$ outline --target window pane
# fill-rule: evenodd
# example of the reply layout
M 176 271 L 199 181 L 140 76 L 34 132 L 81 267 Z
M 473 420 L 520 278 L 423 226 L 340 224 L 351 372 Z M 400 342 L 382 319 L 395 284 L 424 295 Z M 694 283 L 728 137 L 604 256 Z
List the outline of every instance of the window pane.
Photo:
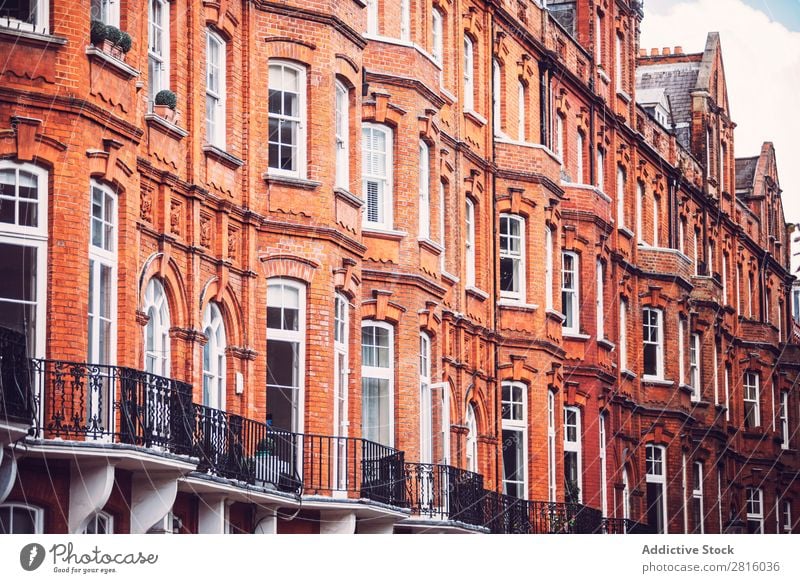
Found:
M 391 443 L 390 428 L 390 421 L 389 380 L 364 377 L 362 381 L 363 433 L 365 438 L 378 443 L 387 444 Z

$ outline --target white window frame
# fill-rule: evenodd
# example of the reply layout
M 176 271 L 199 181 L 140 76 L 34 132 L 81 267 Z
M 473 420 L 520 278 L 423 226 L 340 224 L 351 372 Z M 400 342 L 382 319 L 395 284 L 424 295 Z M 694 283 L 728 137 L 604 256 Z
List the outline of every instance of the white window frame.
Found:
M 782 438 L 781 445 L 781 449 L 788 449 L 790 444 L 789 419 L 789 391 L 781 391 L 780 395 L 779 418 L 781 426 L 781 434 Z
M 393 225 L 393 130 L 386 125 L 369 123 L 364 122 L 362 126 L 362 196 L 365 202 L 363 217 L 363 226 L 381 230 L 391 230 Z M 376 220 L 370 219 L 368 185 L 373 182 L 377 185 L 375 209 L 376 215 Z M 367 147 L 372 140 L 371 136 L 378 133 L 383 134 L 386 146 L 384 153 Z M 381 174 L 370 170 L 370 156 L 384 156 L 385 173 Z
M 90 324 L 88 338 L 88 362 L 95 364 L 114 365 L 116 360 L 117 286 L 117 195 L 109 186 L 90 180 L 90 227 L 89 256 L 91 273 L 88 300 L 88 320 Z M 101 315 L 102 306 L 100 305 L 102 280 L 101 275 L 105 268 L 108 275 L 107 288 L 109 312 L 105 317 Z M 109 336 L 106 340 L 108 353 L 105 357 L 100 356 L 100 344 L 101 328 L 104 321 L 109 327 Z M 101 246 L 94 245 L 95 228 L 101 229 Z M 100 195 L 100 205 L 95 204 L 96 195 Z M 95 215 L 95 210 L 99 207 L 100 215 Z M 110 230 L 110 237 L 106 241 L 106 235 Z M 109 210 L 112 216 L 107 216 Z
M 618 227 L 621 228 L 625 227 L 625 200 L 626 176 L 626 170 L 621 166 L 617 166 L 617 219 Z
M 743 391 L 742 393 L 744 406 L 743 407 L 743 420 L 745 428 L 748 429 L 761 426 L 760 403 L 760 378 L 759 374 L 753 371 L 745 371 L 743 378 Z M 755 420 L 753 425 L 747 425 L 747 419 L 748 403 L 752 409 Z
M 400 34 L 399 36 L 400 40 L 407 42 L 411 40 L 411 17 L 410 0 L 400 0 Z
M 502 67 L 497 59 L 493 57 L 492 64 L 492 94 L 493 130 L 496 137 L 503 136 L 502 123 Z
M 601 510 L 602 516 L 607 517 L 608 513 L 607 473 L 607 455 L 606 414 L 602 411 L 599 416 L 599 425 L 598 425 L 599 439 L 600 482 Z
M 159 91 L 170 89 L 170 0 L 148 0 L 148 76 L 153 78 L 148 78 L 149 98 L 151 104 Z M 156 3 L 159 7 L 158 20 L 154 15 L 153 8 Z M 155 47 L 156 37 L 160 39 L 160 47 Z
M 227 44 L 220 34 L 207 27 L 206 33 L 206 139 L 208 143 L 224 151 L 226 147 L 227 124 L 226 117 L 226 78 Z M 212 88 L 212 81 L 216 73 L 217 88 Z M 216 48 L 216 63 L 212 58 L 214 45 Z
M 526 142 L 526 108 L 525 106 L 527 97 L 526 85 L 520 80 L 518 80 L 518 141 L 522 142 Z
M 30 4 L 35 5 L 35 14 L 32 22 L 28 22 L 16 19 L 4 17 L 0 20 L 0 27 L 29 32 L 34 32 L 44 34 L 50 34 L 49 25 L 50 0 L 30 0 Z
M 661 526 L 663 530 L 655 532 L 662 534 L 667 533 L 669 520 L 667 499 L 668 497 L 668 484 L 666 479 L 667 471 L 666 462 L 667 464 L 666 447 L 658 445 L 646 444 L 646 483 L 653 483 L 661 486 L 661 491 L 662 515 L 663 523 Z M 661 470 L 660 473 L 651 472 L 650 469 L 656 469 L 656 463 L 660 463 Z M 660 461 L 656 459 L 655 452 L 660 451 Z M 649 524 L 651 528 L 656 529 L 658 525 Z M 646 500 L 648 510 L 651 500 Z
M 685 240 L 686 222 L 684 218 L 680 218 L 678 221 L 678 235 L 677 248 L 681 253 L 685 254 Z
M 743 275 L 742 271 L 742 267 L 740 263 L 737 263 L 736 270 L 736 291 L 736 311 L 737 315 L 742 315 L 741 304 L 741 280 Z
M 556 476 L 557 472 L 556 457 L 556 430 L 555 413 L 556 409 L 555 394 L 552 390 L 548 390 L 547 399 L 547 407 L 548 423 L 547 427 L 548 449 L 548 501 L 552 502 L 556 502 L 557 490 L 557 480 Z
M 622 299 L 621 298 L 619 306 L 619 367 L 621 372 L 628 370 L 627 326 L 627 318 L 628 304 L 626 300 Z
M 32 512 L 34 524 L 34 534 L 43 534 L 44 518 L 44 510 L 37 506 L 23 503 L 11 502 L 0 504 L 0 511 L 7 510 L 9 511 L 9 519 L 8 523 L 10 527 L 10 532 L 5 534 L 14 534 L 14 530 L 13 511 L 16 509 Z M 21 534 L 29 534 L 27 533 L 18 533 Z
M 503 465 L 503 493 L 508 495 L 507 484 L 514 484 L 521 489 L 524 499 L 528 491 L 528 453 L 527 400 L 527 386 L 517 381 L 502 381 L 501 386 L 501 401 L 504 408 L 506 403 L 510 404 L 510 415 L 507 419 L 505 414 L 501 412 L 502 420 L 502 431 L 518 432 L 522 450 L 522 466 L 521 471 L 523 480 L 507 480 L 505 474 L 505 469 Z M 509 387 L 511 400 L 502 399 L 502 391 L 505 387 Z M 521 406 L 521 418 L 515 418 L 513 410 L 516 405 Z M 520 392 L 521 400 L 514 399 L 514 393 L 516 389 Z M 517 474 L 521 473 L 519 468 Z
M 420 435 L 419 441 L 420 445 L 419 458 L 420 463 L 427 464 L 433 463 L 433 405 L 431 385 L 431 338 L 426 332 L 419 332 L 419 379 Z
M 433 8 L 431 15 L 432 47 L 431 53 L 435 62 L 442 67 L 443 61 L 443 17 L 441 13 L 437 8 Z
M 512 281 L 512 287 L 518 288 L 514 290 L 500 290 L 501 297 L 515 302 L 524 302 L 526 297 L 526 224 L 525 219 L 519 215 L 501 213 L 499 235 L 500 243 L 498 249 L 500 260 L 506 259 L 511 261 L 513 266 Z M 519 235 L 515 236 L 511 234 L 510 229 L 512 223 L 517 223 Z M 519 251 L 515 253 L 511 244 L 514 238 L 519 239 Z M 510 228 L 505 234 L 504 225 Z M 506 242 L 504 250 L 504 239 Z
M 446 251 L 447 247 L 446 240 L 446 187 L 444 181 L 440 179 L 439 184 L 439 241 L 441 249 L 440 258 L 440 271 L 446 271 Z
M 704 510 L 704 496 L 703 492 L 704 486 L 703 463 L 698 461 L 693 463 L 692 502 L 694 507 L 695 500 L 699 505 L 699 516 L 700 520 L 699 525 L 694 523 L 694 532 L 698 534 L 705 534 L 704 525 L 705 521 Z
M 731 413 L 730 408 L 730 389 L 731 367 L 728 365 L 726 365 L 725 370 L 724 382 L 725 412 L 725 418 L 726 422 L 729 422 Z
M 553 232 L 549 225 L 545 225 L 545 308 L 551 310 L 554 308 L 553 287 L 553 278 L 554 264 L 553 257 L 554 253 L 553 248 Z
M 382 444 L 390 447 L 394 447 L 394 435 L 395 431 L 394 412 L 394 395 L 395 393 L 394 382 L 395 373 L 394 368 L 394 337 L 395 331 L 393 326 L 386 322 L 373 320 L 364 320 L 361 327 L 363 335 L 364 328 L 371 327 L 384 329 L 388 331 L 388 367 L 367 366 L 362 363 L 362 407 L 365 400 L 363 397 L 363 380 L 367 378 L 382 380 L 386 380 L 388 385 L 388 416 L 389 420 L 388 435 L 388 443 Z M 366 420 L 363 416 L 366 412 L 366 408 L 362 408 L 362 420 L 363 434 L 365 438 L 380 443 L 377 439 L 372 439 L 367 434 L 367 427 Z
M 754 281 L 753 274 L 750 270 L 747 275 L 747 282 L 748 304 L 748 318 L 753 320 L 753 285 Z
M 283 94 L 294 92 L 285 90 L 283 82 L 278 88 L 271 85 L 275 80 L 279 71 L 282 78 L 287 72 L 296 76 L 298 116 L 294 116 L 283 113 L 276 113 L 268 112 L 268 123 L 274 119 L 281 123 L 287 123 L 296 124 L 295 138 L 297 143 L 287 145 L 294 148 L 295 161 L 293 170 L 271 165 L 275 163 L 280 164 L 281 153 L 280 148 L 287 146 L 282 142 L 274 142 L 278 147 L 278 161 L 271 160 L 268 152 L 268 175 L 302 178 L 306 177 L 307 157 L 306 153 L 307 99 L 307 87 L 306 83 L 307 71 L 306 67 L 293 62 L 279 59 L 269 59 L 268 92 L 279 91 Z M 272 144 L 268 137 L 268 149 Z
M 578 502 L 581 503 L 583 499 L 582 469 L 582 425 L 581 412 L 580 408 L 573 406 L 567 406 L 563 408 L 564 414 L 563 439 L 564 439 L 563 445 L 565 457 L 565 468 L 566 466 L 566 453 L 572 453 L 576 454 L 577 464 L 577 474 Z M 574 425 L 567 422 L 568 414 L 575 413 L 575 422 L 574 426 L 576 436 L 574 441 L 568 438 L 568 429 Z
M 643 368 L 643 378 L 646 380 L 654 379 L 655 380 L 663 380 L 664 376 L 664 339 L 663 310 L 649 306 L 643 307 L 643 322 L 642 326 L 643 336 L 643 345 L 652 345 L 656 346 L 656 374 L 645 373 Z M 655 341 L 649 340 L 645 334 L 646 328 L 651 328 L 655 327 L 657 338 Z M 648 319 L 645 314 L 647 312 L 653 312 L 656 316 L 656 321 L 654 325 L 648 323 Z
M 605 157 L 604 152 L 602 148 L 598 146 L 596 152 L 596 186 L 600 191 L 605 192 L 605 186 L 604 181 L 605 175 Z
M 691 398 L 692 402 L 699 402 L 701 398 L 701 375 L 700 364 L 701 360 L 700 335 L 697 333 L 691 333 L 689 345 L 689 383 L 692 389 Z
M 764 501 L 763 490 L 760 488 L 752 488 L 748 487 L 745 492 L 746 496 L 746 517 L 748 522 L 758 522 L 758 532 L 754 534 L 765 534 L 764 523 Z
M 349 301 L 343 294 L 337 293 L 334 297 L 334 368 L 333 421 L 332 433 L 336 438 L 336 445 L 334 453 L 335 483 L 339 492 L 347 491 L 347 478 L 348 450 L 347 446 L 349 431 L 349 383 L 350 363 L 349 340 L 350 324 Z
M 562 312 L 565 317 L 563 324 L 563 328 L 564 332 L 576 334 L 580 332 L 580 311 L 579 307 L 580 297 L 580 259 L 577 253 L 570 251 L 562 251 L 562 267 L 561 271 L 562 277 L 561 283 L 562 303 Z M 568 272 L 573 274 L 574 284 L 570 287 L 565 287 L 565 280 Z M 565 307 L 565 294 L 573 297 L 569 313 Z M 565 257 L 571 257 L 573 261 L 573 268 L 568 270 L 565 265 Z
M 169 378 L 171 359 L 171 341 L 169 333 L 171 325 L 170 311 L 165 289 L 163 283 L 153 276 L 146 286 L 142 311 L 149 317 L 144 330 L 144 369 L 150 373 Z M 153 329 L 152 334 L 153 340 L 152 348 L 148 348 L 148 329 L 151 325 Z
M 83 534 L 98 534 L 98 527 L 99 523 L 103 522 L 105 523 L 104 528 L 105 532 L 103 534 L 109 535 L 114 533 L 114 518 L 111 514 L 101 511 L 92 515 L 83 530 Z M 89 532 L 91 524 L 95 527 L 92 533 Z
M 226 410 L 226 388 L 227 366 L 226 354 L 227 342 L 224 321 L 219 305 L 212 301 L 207 304 L 203 314 L 203 331 L 207 338 L 206 343 L 202 348 L 203 380 L 202 386 L 203 394 L 203 404 L 210 407 L 221 410 Z M 206 352 L 208 352 L 208 368 L 206 364 Z
M 596 264 L 596 339 L 601 340 L 605 339 L 605 331 L 604 327 L 605 317 L 604 306 L 605 284 L 605 264 L 598 258 Z
M 367 14 L 366 23 L 366 33 L 372 35 L 378 35 L 378 14 L 379 10 L 378 5 L 378 0 L 366 0 L 366 16 Z
M 699 267 L 699 246 L 700 230 L 697 228 L 694 229 L 693 248 L 693 254 L 692 259 L 693 263 L 694 275 L 696 276 L 700 274 Z
M 683 317 L 679 316 L 678 321 L 678 334 L 679 380 L 679 384 L 687 384 L 686 378 L 685 365 L 686 358 L 685 349 L 685 343 L 686 321 Z
M 656 248 L 660 246 L 659 231 L 660 200 L 654 193 L 653 200 L 653 222 L 652 245 Z
M 786 534 L 792 534 L 791 500 L 782 500 L 781 503 L 781 520 L 783 532 Z
M 595 54 L 596 66 L 603 67 L 602 37 L 603 19 L 602 15 L 598 10 L 595 17 Z
M 295 390 L 290 432 L 303 433 L 305 420 L 304 416 L 305 398 L 306 364 L 306 332 L 307 316 L 306 312 L 307 300 L 307 285 L 298 281 L 279 277 L 267 278 L 267 296 L 265 304 L 267 308 L 286 307 L 283 303 L 275 303 L 274 295 L 269 292 L 270 287 L 277 288 L 277 287 L 293 289 L 297 292 L 298 300 L 297 312 L 298 318 L 297 330 L 287 330 L 275 328 L 270 328 L 268 322 L 266 327 L 267 343 L 267 364 L 269 360 L 268 354 L 270 340 L 274 340 L 297 344 L 297 361 L 296 365 L 297 379 L 297 386 L 289 387 L 267 384 L 267 391 L 272 385 L 276 388 L 290 388 Z M 268 410 L 272 407 L 268 404 Z M 270 377 L 268 372 L 267 381 Z
M 466 443 L 466 469 L 479 474 L 478 444 L 477 433 L 477 423 L 474 405 L 470 402 L 467 406 L 466 421 L 467 432 Z
M 431 239 L 431 211 L 430 196 L 431 162 L 430 149 L 428 145 L 424 140 L 419 140 L 419 237 L 422 239 Z
M 465 34 L 463 43 L 464 53 L 463 66 L 464 100 L 464 111 L 474 111 L 475 102 L 474 99 L 474 43 L 470 37 Z
M 582 131 L 578 130 L 576 134 L 576 183 L 581 184 L 585 184 L 586 182 L 584 172 L 584 151 L 585 147 L 584 142 L 584 136 Z
M 476 276 L 475 223 L 475 205 L 471 199 L 467 196 L 465 204 L 465 282 L 467 287 L 474 287 L 476 283 Z
M 645 193 L 644 192 L 644 188 L 640 180 L 635 181 L 637 185 L 636 192 L 636 239 L 638 245 L 644 245 L 645 243 L 643 236 L 643 210 Z
M 120 0 L 91 0 L 90 16 L 92 20 L 96 20 L 102 22 L 107 25 L 111 25 L 116 27 L 120 27 L 120 14 L 119 10 Z M 49 5 L 49 2 L 44 3 Z
M 622 47 L 624 40 L 621 34 L 617 33 L 615 36 L 615 78 L 616 90 L 619 92 L 624 91 L 623 74 L 623 61 L 622 54 L 623 52 Z
M 48 224 L 49 181 L 47 171 L 30 163 L 16 163 L 9 160 L 0 160 L 0 170 L 14 170 L 14 204 L 18 205 L 20 201 L 29 199 L 19 196 L 19 172 L 27 172 L 36 180 L 36 209 L 37 223 L 36 227 L 18 225 L 18 217 L 14 223 L 0 223 L 0 243 L 12 246 L 34 248 L 36 255 L 36 267 L 35 300 L 4 299 L 10 303 L 21 303 L 33 306 L 35 316 L 34 339 L 26 338 L 28 354 L 35 358 L 44 358 L 46 353 L 45 347 L 46 343 L 47 306 Z M 11 198 L 2 198 L 0 204 L 8 204 Z M 15 213 L 19 216 L 19 205 Z
M 556 115 L 556 153 L 561 163 L 562 169 L 565 165 L 565 161 L 564 157 L 565 153 L 564 132 L 564 118 L 560 113 Z
M 337 79 L 335 83 L 335 146 L 336 150 L 335 159 L 335 186 L 350 192 L 350 145 L 350 121 L 349 100 L 350 92 L 343 82 Z
M 712 363 L 713 369 L 713 378 L 714 400 L 715 405 L 719 405 L 719 353 L 720 347 L 718 343 L 714 339 L 713 344 L 713 359 Z

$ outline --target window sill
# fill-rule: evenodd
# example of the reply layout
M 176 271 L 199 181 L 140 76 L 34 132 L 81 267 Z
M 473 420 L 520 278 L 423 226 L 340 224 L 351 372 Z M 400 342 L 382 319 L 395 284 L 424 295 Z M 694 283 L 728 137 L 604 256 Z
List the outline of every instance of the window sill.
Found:
M 597 340 L 597 344 L 605 348 L 610 351 L 611 351 L 615 350 L 616 346 L 614 343 L 605 338 L 602 338 Z
M 633 380 L 637 378 L 637 374 L 632 371 L 626 368 L 621 371 L 621 376 L 625 377 L 631 380 Z
M 407 236 L 407 232 L 384 228 L 376 225 L 362 225 L 362 234 L 373 237 L 399 241 Z
M 91 59 L 101 61 L 104 66 L 107 65 L 126 80 L 129 80 L 140 75 L 140 71 L 135 69 L 123 61 L 111 55 L 92 45 L 86 47 L 85 54 Z
M 443 251 L 443 247 L 438 243 L 428 238 L 424 237 L 419 237 L 418 242 L 419 246 L 425 248 L 429 251 L 436 254 L 441 254 Z
M 239 168 L 244 164 L 243 160 L 230 154 L 217 146 L 210 144 L 205 144 L 202 148 L 206 156 L 213 159 L 234 170 Z
M 619 233 L 623 235 L 629 239 L 633 239 L 634 235 L 634 234 L 631 230 L 624 226 L 619 226 L 618 229 Z
M 359 197 L 348 190 L 340 187 L 334 187 L 334 194 L 342 198 L 347 202 L 356 208 L 360 208 L 364 206 L 364 201 Z
M 562 337 L 567 338 L 572 340 L 583 341 L 588 341 L 591 337 L 590 335 L 576 332 L 566 331 L 562 331 Z
M 532 312 L 538 310 L 539 306 L 535 304 L 530 304 L 522 302 L 522 301 L 510 298 L 501 298 L 498 302 L 498 306 L 504 308 L 511 309 L 528 312 Z
M 305 190 L 315 190 L 322 184 L 320 182 L 288 176 L 274 174 L 267 172 L 262 175 L 263 180 L 268 184 L 275 183 L 276 185 L 287 186 L 298 188 Z
M 149 113 L 145 115 L 145 122 L 150 126 L 155 126 L 177 140 L 181 140 L 188 135 L 188 131 L 166 120 L 160 116 L 154 113 Z
M 473 296 L 482 301 L 484 301 L 489 298 L 489 294 L 486 292 L 474 286 L 467 286 L 465 290 L 466 293 Z
M 464 110 L 464 116 L 471 120 L 478 125 L 482 127 L 488 123 L 486 119 L 474 110 Z
M 610 83 L 610 78 L 606 72 L 601 64 L 597 64 L 597 71 L 599 76 L 606 84 Z
M 648 375 L 642 375 L 642 382 L 646 384 L 654 385 L 659 386 L 669 386 L 671 387 L 675 385 L 674 381 L 652 376 Z
M 0 23 L 0 41 L 7 39 L 15 43 L 23 44 L 43 48 L 57 48 L 61 46 L 65 46 L 68 42 L 66 38 L 56 36 L 47 34 L 7 27 Z
M 544 311 L 547 317 L 557 321 L 558 323 L 562 323 L 566 320 L 566 316 L 562 313 L 555 310 L 551 308 L 548 308 Z
M 459 282 L 460 281 L 458 277 L 450 273 L 445 270 L 441 270 L 440 274 L 443 279 L 451 283 L 451 284 L 455 284 Z
M 626 103 L 630 103 L 631 99 L 632 99 L 630 95 L 626 92 L 622 90 L 618 90 L 616 95 Z

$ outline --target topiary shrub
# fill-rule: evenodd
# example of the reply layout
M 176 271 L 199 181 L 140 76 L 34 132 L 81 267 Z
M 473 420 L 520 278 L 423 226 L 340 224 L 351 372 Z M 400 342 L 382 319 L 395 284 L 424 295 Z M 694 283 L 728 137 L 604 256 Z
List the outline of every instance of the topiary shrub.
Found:
M 111 25 L 107 25 L 105 33 L 105 39 L 109 41 L 114 45 L 118 45 L 122 37 L 122 31 L 118 28 Z
M 98 46 L 102 44 L 106 37 L 106 32 L 107 26 L 102 22 L 94 19 L 91 23 L 90 40 L 93 45 Z
M 159 105 L 166 106 L 175 111 L 177 104 L 177 97 L 175 93 L 169 90 L 161 90 L 155 95 L 154 101 L 155 105 Z
M 116 43 L 117 45 L 123 53 L 127 54 L 130 50 L 132 46 L 132 39 L 130 35 L 126 32 L 121 32 L 120 38 L 118 42 Z

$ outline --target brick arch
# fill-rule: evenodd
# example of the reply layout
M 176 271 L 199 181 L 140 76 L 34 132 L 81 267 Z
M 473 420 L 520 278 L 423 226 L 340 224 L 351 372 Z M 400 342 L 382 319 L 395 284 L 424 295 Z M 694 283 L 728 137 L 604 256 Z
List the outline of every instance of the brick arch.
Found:
M 313 53 L 317 46 L 312 43 L 289 37 L 279 37 L 268 37 L 264 39 L 268 49 L 268 59 L 283 59 L 292 60 L 307 66 L 313 62 Z
M 360 77 L 361 69 L 357 63 L 352 58 L 345 54 L 341 53 L 337 53 L 335 56 L 335 74 L 337 77 L 344 78 L 349 82 L 351 88 L 359 88 L 361 81 Z
M 471 404 L 475 405 L 476 423 L 478 430 L 478 435 L 486 435 L 490 434 L 490 422 L 491 416 L 487 408 L 488 399 L 484 387 L 476 383 L 473 379 L 465 393 L 464 402 L 464 406 L 460 412 L 459 420 L 466 420 L 467 407 Z
M 363 320 L 369 320 L 384 321 L 398 326 L 401 316 L 405 311 L 405 308 L 394 302 L 387 301 L 383 302 L 379 298 L 362 302 L 362 307 L 361 312 Z
M 43 133 L 37 133 L 43 121 L 36 119 L 17 116 L 11 116 L 9 129 L 0 130 L 0 159 L 13 158 L 20 162 L 30 162 L 41 166 L 50 171 L 55 167 L 56 163 L 63 158 L 63 152 L 67 151 L 67 146 L 61 142 Z
M 199 301 L 199 307 L 198 322 L 202 322 L 203 314 L 208 304 L 212 301 L 216 302 L 221 309 L 222 316 L 225 327 L 226 340 L 228 345 L 241 346 L 243 342 L 242 323 L 244 318 L 240 302 L 230 285 L 224 285 L 220 290 L 220 280 L 215 276 L 207 282 L 203 288 Z
M 174 260 L 165 253 L 155 253 L 146 260 L 140 274 L 137 305 L 141 307 L 147 284 L 154 276 L 160 280 L 165 290 L 170 311 L 171 327 L 187 327 L 189 320 L 188 300 L 184 283 L 178 267 Z
M 216 32 L 220 33 L 228 43 L 233 40 L 238 22 L 228 12 L 228 5 L 231 0 L 217 0 L 217 3 L 208 2 L 204 2 L 204 11 L 205 21 L 207 26 L 213 26 Z
M 285 254 L 270 255 L 266 254 L 260 254 L 259 259 L 261 262 L 263 275 L 268 279 L 270 278 L 281 277 L 299 280 L 308 284 L 312 281 L 314 273 L 319 266 L 317 262 L 303 257 Z

